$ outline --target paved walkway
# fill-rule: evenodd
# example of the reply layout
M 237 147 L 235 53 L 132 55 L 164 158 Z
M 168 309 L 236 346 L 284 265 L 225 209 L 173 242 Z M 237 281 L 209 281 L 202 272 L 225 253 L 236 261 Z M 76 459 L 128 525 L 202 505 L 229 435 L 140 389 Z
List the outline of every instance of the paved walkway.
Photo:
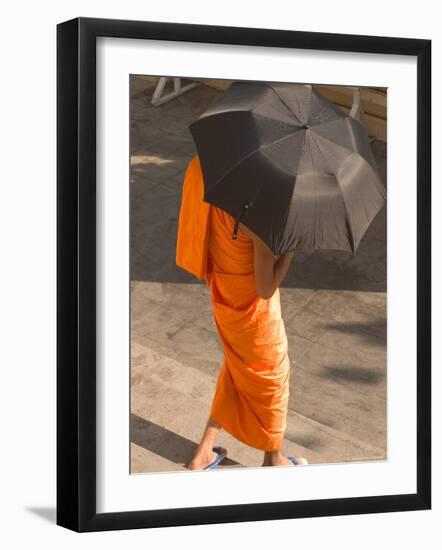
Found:
M 203 85 L 160 107 L 150 106 L 154 83 L 142 77 L 132 77 L 131 86 L 131 377 L 131 469 L 133 473 L 181 470 L 191 456 L 204 428 L 222 355 L 213 319 L 208 288 L 175 265 L 177 219 L 184 171 L 195 150 L 188 126 L 220 92 Z M 313 463 L 332 463 L 353 461 L 382 460 L 386 459 L 386 210 L 385 206 L 365 234 L 355 257 L 340 251 L 307 251 L 297 254 L 281 290 L 282 306 L 292 363 L 290 404 L 284 451 L 305 456 Z M 218 444 L 228 447 L 230 459 L 223 462 L 223 467 L 259 466 L 263 453 L 243 445 L 222 431 Z M 373 149 L 385 182 L 386 147 L 384 143 L 374 141 Z

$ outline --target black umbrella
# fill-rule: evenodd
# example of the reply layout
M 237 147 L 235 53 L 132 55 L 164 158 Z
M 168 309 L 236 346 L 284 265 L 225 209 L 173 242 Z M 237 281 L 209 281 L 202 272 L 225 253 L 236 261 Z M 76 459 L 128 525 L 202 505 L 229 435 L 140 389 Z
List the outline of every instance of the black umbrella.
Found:
M 189 126 L 196 145 L 202 168 L 205 187 L 204 200 L 226 211 L 237 220 L 234 238 L 240 221 L 254 232 L 278 255 L 292 250 L 305 248 L 346 250 L 355 253 L 361 239 L 370 223 L 385 202 L 385 189 L 379 175 L 366 131 L 360 123 L 346 114 L 308 85 L 238 81 L 214 101 L 200 117 Z

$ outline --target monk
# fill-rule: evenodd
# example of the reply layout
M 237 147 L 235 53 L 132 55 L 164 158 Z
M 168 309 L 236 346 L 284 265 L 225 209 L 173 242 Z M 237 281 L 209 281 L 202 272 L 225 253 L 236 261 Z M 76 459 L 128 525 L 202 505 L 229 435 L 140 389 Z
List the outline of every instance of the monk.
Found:
M 211 290 L 212 306 L 215 323 L 224 352 L 224 360 L 220 368 L 208 420 L 200 442 L 186 467 L 191 470 L 211 469 L 227 455 L 227 449 L 214 446 L 218 432 L 223 429 L 243 443 L 263 451 L 263 466 L 276 466 L 308 463 L 304 457 L 286 457 L 282 451 L 288 405 L 290 366 L 285 328 L 281 313 L 279 287 L 287 272 L 293 256 L 291 252 L 276 258 L 270 248 L 252 231 L 240 222 L 236 239 L 232 238 L 236 219 L 221 209 L 203 201 L 204 183 L 199 156 L 195 155 L 187 166 L 182 193 L 177 235 L 176 264 L 205 282 Z

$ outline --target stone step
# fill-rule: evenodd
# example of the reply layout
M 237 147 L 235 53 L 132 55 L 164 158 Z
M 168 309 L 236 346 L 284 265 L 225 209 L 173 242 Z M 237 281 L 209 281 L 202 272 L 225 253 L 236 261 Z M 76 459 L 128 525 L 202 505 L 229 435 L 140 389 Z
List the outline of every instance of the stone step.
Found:
M 286 439 L 295 441 L 300 445 L 302 445 L 314 452 L 318 457 L 317 463 L 330 463 L 355 462 L 370 460 L 385 460 L 385 455 L 384 451 L 367 443 L 347 434 L 329 427 L 315 420 L 290 410 L 289 409 L 287 417 Z
M 185 470 L 175 463 L 145 448 L 134 443 L 131 443 L 130 452 L 131 474 L 142 473 L 173 471 L 179 469 Z M 149 469 L 147 470 L 145 465 L 149 465 Z
M 131 396 L 131 439 L 133 448 L 132 473 L 180 470 L 191 457 L 204 429 L 215 387 L 216 378 L 138 343 L 132 341 Z M 283 449 L 285 453 L 306 457 L 309 463 L 321 463 L 342 462 L 341 456 L 346 456 L 345 461 L 353 460 L 358 461 L 379 458 L 382 453 L 376 449 L 293 411 L 288 411 L 286 436 Z M 223 467 L 258 467 L 262 462 L 262 451 L 246 446 L 222 430 L 216 443 L 228 448 L 229 458 L 223 462 Z

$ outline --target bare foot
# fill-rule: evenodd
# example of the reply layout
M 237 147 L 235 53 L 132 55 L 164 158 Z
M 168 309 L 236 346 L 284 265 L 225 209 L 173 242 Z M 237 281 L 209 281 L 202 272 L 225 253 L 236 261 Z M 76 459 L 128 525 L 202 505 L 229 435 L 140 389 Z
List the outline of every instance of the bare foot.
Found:
M 190 470 L 202 470 L 214 461 L 217 455 L 215 451 L 220 452 L 223 456 L 223 460 L 227 455 L 227 450 L 222 447 L 214 447 L 213 450 L 208 451 L 203 449 L 197 449 L 196 453 L 190 462 L 186 464 L 186 468 Z

